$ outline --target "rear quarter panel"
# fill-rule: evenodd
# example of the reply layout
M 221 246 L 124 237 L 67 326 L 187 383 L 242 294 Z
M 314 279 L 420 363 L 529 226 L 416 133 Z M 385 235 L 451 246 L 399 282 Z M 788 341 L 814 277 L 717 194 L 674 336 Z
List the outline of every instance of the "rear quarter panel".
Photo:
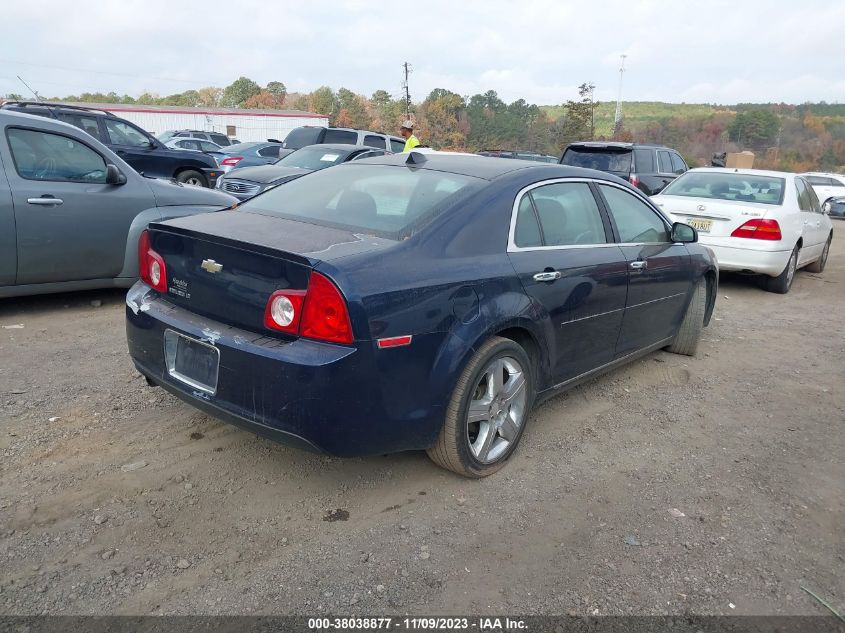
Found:
M 16 275 L 17 256 L 15 218 L 10 186 L 4 171 L 4 159 L 0 152 L 0 285 L 9 285 L 14 284 Z M 5 143 L 5 134 L 0 142 Z

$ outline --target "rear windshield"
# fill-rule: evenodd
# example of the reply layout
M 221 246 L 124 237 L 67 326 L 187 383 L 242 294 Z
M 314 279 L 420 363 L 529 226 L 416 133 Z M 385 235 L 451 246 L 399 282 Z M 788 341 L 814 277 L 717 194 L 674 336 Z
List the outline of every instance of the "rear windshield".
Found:
M 236 154 L 244 152 L 256 146 L 258 144 L 250 141 L 245 143 L 240 143 L 231 145 L 221 148 L 221 151 L 230 154 Z
M 601 149 L 567 148 L 561 161 L 562 164 L 608 172 L 618 172 L 628 174 L 631 168 L 631 151 L 610 151 Z
M 244 210 L 298 220 L 396 239 L 400 239 L 426 223 L 445 209 L 479 189 L 486 181 L 473 177 L 438 171 L 414 170 L 399 166 L 377 165 L 359 165 L 348 163 L 333 169 L 319 171 L 270 190 L 240 205 Z
M 293 130 L 286 136 L 283 143 L 283 147 L 293 149 L 298 149 L 308 145 L 315 144 L 320 142 L 320 136 L 324 128 L 316 127 L 301 127 Z
M 317 146 L 297 150 L 281 159 L 275 164 L 290 167 L 294 167 L 312 170 L 317 170 L 337 164 L 343 161 L 349 153 L 348 151 L 341 151 L 334 149 L 321 148 Z
M 738 173 L 706 172 L 688 172 L 673 181 L 663 190 L 662 194 L 667 195 L 751 202 L 774 205 L 780 205 L 782 201 L 784 192 L 784 179 L 779 177 L 750 175 Z

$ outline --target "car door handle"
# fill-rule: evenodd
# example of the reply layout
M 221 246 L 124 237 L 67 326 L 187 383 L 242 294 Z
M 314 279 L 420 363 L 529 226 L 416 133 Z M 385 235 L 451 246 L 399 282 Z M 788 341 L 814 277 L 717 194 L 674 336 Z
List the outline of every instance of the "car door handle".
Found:
M 636 261 L 630 262 L 629 267 L 634 270 L 643 270 L 647 269 L 647 262 L 645 261 L 640 260 Z
M 57 206 L 63 204 L 63 200 L 52 196 L 43 196 L 36 198 L 28 198 L 27 201 L 29 204 L 43 206 Z
M 562 274 L 558 271 L 544 271 L 533 275 L 533 279 L 538 282 L 551 282 L 561 278 Z

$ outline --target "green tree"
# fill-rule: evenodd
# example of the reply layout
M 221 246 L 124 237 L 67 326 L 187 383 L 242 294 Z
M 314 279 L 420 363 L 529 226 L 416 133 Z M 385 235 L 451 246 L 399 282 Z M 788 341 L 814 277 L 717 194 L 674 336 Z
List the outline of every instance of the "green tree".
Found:
M 343 125 L 356 128 L 363 129 L 370 126 L 370 117 L 367 111 L 366 105 L 361 97 L 349 90 L 342 87 L 337 91 L 336 100 L 338 111 L 344 110 Z
M 574 141 L 589 139 L 594 136 L 594 111 L 596 104 L 593 99 L 594 84 L 585 83 L 580 85 L 578 89 L 580 98 L 578 101 L 568 100 L 565 105 L 563 118 L 559 133 L 561 144 L 567 144 Z
M 431 146 L 435 147 L 464 148 L 470 127 L 464 98 L 456 93 L 442 89 L 435 89 L 429 95 L 418 110 L 419 117 L 421 124 L 421 132 Z
M 221 100 L 224 107 L 242 107 L 247 100 L 261 92 L 261 87 L 254 81 L 246 77 L 242 76 L 224 89 Z
M 755 149 L 762 149 L 773 144 L 777 136 L 780 125 L 778 117 L 769 109 L 757 108 L 738 113 L 733 122 L 729 125 L 728 130 L 731 140 L 741 146 L 745 146 Z
M 275 97 L 279 105 L 283 105 L 287 95 L 287 90 L 284 83 L 277 81 L 270 81 L 266 87 L 266 91 Z
M 337 105 L 337 100 L 336 96 L 330 87 L 326 86 L 322 86 L 311 93 L 309 97 L 310 108 L 313 112 L 331 116 L 333 122 L 338 110 Z

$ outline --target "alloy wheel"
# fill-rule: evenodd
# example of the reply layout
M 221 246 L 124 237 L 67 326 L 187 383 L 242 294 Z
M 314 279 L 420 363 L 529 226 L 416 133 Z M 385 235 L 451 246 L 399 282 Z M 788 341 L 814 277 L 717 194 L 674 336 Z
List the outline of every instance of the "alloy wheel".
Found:
M 471 453 L 480 463 L 492 463 L 504 456 L 518 437 L 526 416 L 527 393 L 525 372 L 521 364 L 514 357 L 506 356 L 493 359 L 483 371 L 475 387 L 472 399 L 469 404 L 467 415 L 467 439 Z

